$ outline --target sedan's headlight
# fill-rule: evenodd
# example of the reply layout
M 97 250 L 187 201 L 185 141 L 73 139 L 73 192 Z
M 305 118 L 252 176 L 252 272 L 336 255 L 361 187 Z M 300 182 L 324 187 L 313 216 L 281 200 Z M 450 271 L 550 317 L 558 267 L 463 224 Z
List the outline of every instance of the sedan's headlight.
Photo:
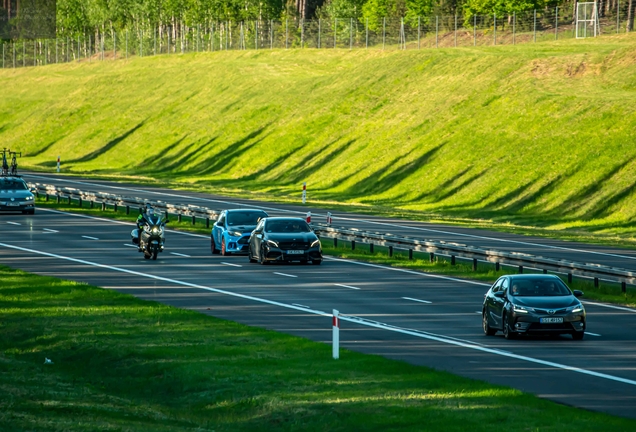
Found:
M 528 313 L 534 311 L 534 308 L 523 306 L 517 305 L 513 305 L 513 308 L 514 312 L 521 313 Z
M 573 313 L 584 312 L 585 310 L 584 306 L 581 304 L 579 304 L 568 308 L 567 310 L 569 313 Z
M 28 196 L 24 199 L 27 201 L 33 200 L 35 198 L 32 196 Z
M 227 233 L 231 236 L 236 237 L 241 237 L 242 235 L 243 234 L 239 231 L 230 231 Z
M 271 240 L 267 240 L 267 244 L 270 246 L 278 248 L 279 246 L 279 244 L 275 241 Z
M 320 245 L 320 243 L 319 239 L 316 239 L 316 240 L 312 242 L 310 247 L 314 247 L 318 245 Z

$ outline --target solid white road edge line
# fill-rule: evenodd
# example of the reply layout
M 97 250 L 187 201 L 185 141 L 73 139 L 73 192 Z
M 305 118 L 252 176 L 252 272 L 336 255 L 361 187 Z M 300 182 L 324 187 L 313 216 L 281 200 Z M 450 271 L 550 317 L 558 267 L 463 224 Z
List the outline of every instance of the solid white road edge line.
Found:
M 138 248 L 138 247 L 137 245 L 129 244 L 124 244 L 124 246 Z
M 519 244 L 529 246 L 537 246 L 550 249 L 586 253 L 598 255 L 636 260 L 636 257 L 572 248 L 542 244 L 517 240 L 502 239 L 500 238 L 453 232 L 439 229 L 416 227 L 392 223 L 382 222 L 338 216 L 338 219 L 357 222 L 362 222 L 376 225 L 385 226 L 429 232 L 446 234 L 476 239 L 497 241 L 506 243 Z M 210 199 L 199 197 L 169 193 L 146 190 L 121 187 L 69 180 L 57 177 L 54 177 L 54 179 L 72 183 L 101 187 L 153 194 L 157 195 L 170 196 L 208 202 L 216 202 L 226 204 L 239 205 L 239 203 L 229 201 Z M 254 205 L 253 207 L 262 209 L 279 211 L 288 213 L 305 214 L 304 212 L 263 206 Z M 32 177 L 46 179 L 50 181 L 51 177 L 45 177 L 36 175 L 27 174 L 23 177 Z M 326 217 L 315 212 L 314 217 Z
M 333 284 L 336 286 L 352 289 L 356 290 L 360 290 L 361 288 L 356 287 L 343 284 Z
M 302 307 L 300 308 L 310 309 L 310 307 L 308 306 L 302 305 L 300 304 L 292 303 L 293 306 Z
M 293 275 L 277 272 L 273 272 L 273 274 L 275 274 L 279 275 L 293 278 L 297 278 L 299 276 Z
M 99 238 L 88 236 L 82 235 L 81 237 L 86 239 L 93 240 L 99 240 Z
M 325 257 L 325 259 L 336 261 L 340 261 L 355 264 L 362 265 L 389 270 L 405 272 L 406 273 L 453 281 L 482 286 L 492 286 L 489 284 L 473 281 L 432 274 L 428 273 L 418 272 L 403 269 L 360 262 L 332 257 Z M 133 223 L 125 222 L 109 219 L 71 213 L 49 209 L 40 209 L 40 210 L 72 216 L 126 225 L 136 225 Z M 600 303 L 586 301 L 582 301 L 583 303 L 590 304 L 597 306 L 627 311 L 636 313 L 636 309 L 633 309 Z M 208 239 L 209 237 L 207 236 L 171 230 L 170 232 L 183 235 Z M 20 224 L 13 222 L 6 222 L 18 225 Z
M 430 304 L 433 302 L 429 301 L 423 300 L 407 297 L 402 297 L 402 299 L 408 300 L 416 302 L 427 303 L 425 304 Z
M 5 223 L 13 225 L 21 226 L 23 224 L 15 222 L 8 221 Z
M 233 263 L 221 262 L 221 264 L 234 267 L 242 267 L 242 265 L 234 264 Z
M 454 340 L 444 336 L 401 328 L 377 322 L 369 322 L 356 317 L 340 315 L 340 320 L 422 338 L 442 343 L 486 353 L 493 354 L 559 369 L 630 385 L 636 386 L 636 381 L 611 375 L 580 368 L 521 355 L 505 352 L 490 348 L 477 345 L 473 343 Z M 265 299 L 186 282 L 131 270 L 92 262 L 17 246 L 4 243 L 0 243 L 0 247 L 5 247 L 11 249 L 91 266 L 175 284 L 199 289 L 280 307 L 301 311 L 331 318 L 332 314 Z
M 592 336 L 600 337 L 602 335 L 598 334 L 589 332 L 585 332 L 585 334 Z
M 187 255 L 179 253 L 174 252 L 170 252 L 170 254 L 181 257 L 186 257 L 188 258 L 192 256 L 188 255 Z
M 60 232 L 58 230 L 54 230 L 46 228 L 43 228 L 43 232 L 44 231 L 52 233 L 56 233 Z

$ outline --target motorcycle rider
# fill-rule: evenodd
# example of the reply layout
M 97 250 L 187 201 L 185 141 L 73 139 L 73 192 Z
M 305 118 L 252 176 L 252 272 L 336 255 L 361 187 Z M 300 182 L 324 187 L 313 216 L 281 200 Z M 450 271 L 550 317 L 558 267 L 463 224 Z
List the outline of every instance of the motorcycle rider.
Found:
M 147 221 L 147 217 L 151 217 L 154 216 L 154 210 L 150 203 L 145 203 L 145 207 L 139 215 L 136 221 L 138 232 L 138 250 L 141 251 L 141 235 L 143 231 L 143 228 Z

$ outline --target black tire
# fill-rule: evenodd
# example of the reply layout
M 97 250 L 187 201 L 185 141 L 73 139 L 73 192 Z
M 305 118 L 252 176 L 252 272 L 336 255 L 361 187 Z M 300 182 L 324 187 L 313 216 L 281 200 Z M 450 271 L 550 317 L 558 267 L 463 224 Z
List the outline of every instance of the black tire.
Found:
M 218 254 L 221 252 L 217 249 L 216 249 L 214 237 L 212 235 L 211 238 L 211 253 L 214 254 Z
M 226 250 L 226 243 L 224 238 L 223 237 L 222 241 L 220 253 L 223 256 L 227 256 L 231 254 Z
M 315 265 L 321 265 L 322 261 L 323 260 L 312 260 L 312 264 Z
M 511 330 L 510 327 L 507 313 L 504 312 L 503 319 L 503 332 L 505 339 L 510 340 L 515 339 L 517 335 L 517 333 Z
M 486 336 L 493 336 L 496 334 L 497 330 L 490 327 L 485 309 L 482 313 L 482 327 L 483 331 Z
M 583 331 L 579 331 L 581 332 L 573 332 L 572 335 L 573 340 L 583 340 L 585 332 Z
M 152 259 L 155 260 L 157 259 L 158 251 L 158 249 L 154 249 L 153 253 L 152 254 Z
M 262 247 L 259 256 L 259 263 L 262 265 L 267 265 L 268 263 L 268 262 L 265 258 L 265 253 L 263 250 L 263 248 Z
M 151 257 L 151 255 L 145 252 L 144 253 L 144 259 L 150 259 Z

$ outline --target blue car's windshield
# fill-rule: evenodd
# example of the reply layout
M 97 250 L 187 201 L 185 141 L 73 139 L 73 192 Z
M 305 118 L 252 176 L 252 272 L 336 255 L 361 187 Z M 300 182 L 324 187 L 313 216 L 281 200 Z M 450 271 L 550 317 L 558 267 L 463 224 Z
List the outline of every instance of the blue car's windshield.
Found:
M 311 230 L 307 223 L 302 220 L 295 220 L 276 220 L 267 222 L 265 228 L 266 232 L 271 233 L 271 232 L 278 233 L 287 233 L 306 232 L 310 232 Z
M 25 182 L 21 180 L 10 179 L 2 178 L 4 179 L 0 179 L 0 190 L 27 190 L 27 186 Z
M 511 280 L 511 294 L 514 296 L 532 296 L 536 297 L 549 296 L 562 296 L 571 295 L 571 292 L 563 283 L 558 280 L 526 279 L 516 279 Z
M 262 218 L 267 216 L 267 214 L 261 211 L 243 211 L 239 212 L 228 212 L 227 217 L 227 222 L 228 226 L 249 225 L 257 225 L 258 221 Z

